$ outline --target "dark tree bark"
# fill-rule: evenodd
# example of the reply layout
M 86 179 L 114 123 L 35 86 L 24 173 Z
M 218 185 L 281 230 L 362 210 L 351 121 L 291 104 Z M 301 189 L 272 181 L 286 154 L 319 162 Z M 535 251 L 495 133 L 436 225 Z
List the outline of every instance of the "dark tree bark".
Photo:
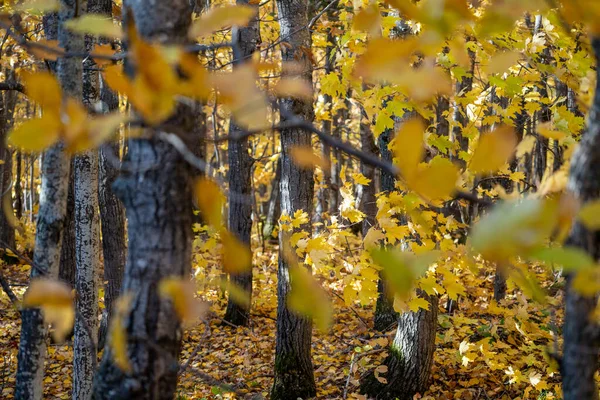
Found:
M 561 370 L 563 395 L 565 400 L 598 400 L 598 390 L 595 383 L 595 374 L 598 369 L 598 356 L 600 352 L 600 326 L 590 318 L 597 305 L 597 296 L 583 296 L 572 288 L 573 275 L 568 275 L 565 302 L 565 317 L 563 330 L 564 342 Z M 600 75 L 597 69 L 598 82 L 593 103 L 589 113 L 587 129 L 572 159 L 569 179 L 567 189 L 583 204 L 600 199 L 600 129 Z M 566 244 L 581 248 L 596 260 L 600 260 L 600 231 L 589 230 L 580 221 L 575 221 Z M 600 38 L 592 38 L 592 46 L 594 50 L 597 64 L 600 65 Z
M 271 393 L 271 399 L 276 400 L 282 399 L 309 398 L 315 396 L 316 388 L 311 353 L 312 320 L 301 316 L 288 308 L 287 297 L 294 283 L 290 281 L 289 266 L 280 249 L 278 273 L 278 301 L 274 384 Z M 282 159 L 281 164 L 281 213 L 292 216 L 297 210 L 302 210 L 311 215 L 314 190 L 314 178 L 312 170 L 298 167 L 292 160 L 289 149 L 294 146 L 311 146 L 311 133 L 300 128 L 282 129 L 281 134 Z M 281 37 L 286 38 L 289 46 L 282 47 L 282 61 L 293 61 L 301 63 L 303 70 L 296 77 L 310 83 L 312 79 L 312 65 L 304 50 L 311 47 L 310 31 L 305 29 L 308 24 L 308 3 L 304 0 L 277 0 Z M 308 121 L 312 121 L 314 116 L 312 102 L 295 99 L 285 99 L 280 102 L 282 120 L 290 112 Z M 281 250 L 287 244 L 287 235 L 280 231 L 279 240 Z M 310 233 L 310 225 L 306 224 L 300 228 Z
M 465 162 L 459 156 L 460 152 L 468 152 L 469 139 L 463 135 L 463 129 L 468 126 L 469 121 L 466 108 L 455 101 L 453 114 L 454 124 L 451 132 L 450 139 L 457 144 L 456 152 L 451 157 L 454 161 L 458 163 L 461 167 L 465 168 Z M 463 97 L 473 89 L 473 78 L 476 60 L 475 59 L 475 53 L 468 49 L 468 54 L 471 62 L 469 71 L 467 75 L 462 77 L 461 80 L 456 83 L 456 97 Z M 472 38 L 468 37 L 468 41 L 473 40 Z
M 40 202 L 37 220 L 35 246 L 31 275 L 32 279 L 44 275 L 54 279 L 58 278 L 62 239 L 62 233 L 64 228 L 70 169 L 70 161 L 63 149 L 63 145 L 59 143 L 46 150 L 42 162 L 42 178 Z M 19 399 L 38 400 L 42 398 L 43 388 L 44 361 L 46 354 L 46 345 L 45 341 L 47 332 L 40 309 L 28 308 L 22 311 L 21 316 L 22 321 L 18 357 L 15 398 Z M 57 64 L 57 74 L 64 93 L 75 98 L 82 98 L 82 66 L 80 60 L 72 58 L 59 58 Z M 84 43 L 82 38 L 74 35 L 64 27 L 64 22 L 76 16 L 77 8 L 77 0 L 63 0 L 59 17 L 58 35 L 59 45 L 67 51 L 80 52 L 84 50 Z
M 59 272 L 59 279 L 68 284 L 75 289 L 76 262 L 75 255 L 75 220 L 74 216 L 75 206 L 74 179 L 73 162 L 71 162 L 71 171 L 69 175 L 69 183 L 67 203 L 67 211 L 65 217 L 65 223 L 63 233 Z
M 4 210 L 4 207 L 12 207 L 12 192 L 13 188 L 12 179 L 12 153 L 6 142 L 7 135 L 13 124 L 17 96 L 15 91 L 5 91 L 0 94 L 0 160 L 4 161 L 0 166 L 0 195 L 2 210 L 0 213 L 0 248 L 8 247 L 15 248 L 15 227 L 9 223 L 6 213 L 13 213 L 13 209 Z M 14 73 L 8 73 L 7 75 L 14 75 Z
M 16 152 L 16 172 L 14 189 L 15 193 L 14 199 L 15 210 L 15 214 L 18 219 L 21 219 L 23 214 L 23 194 L 22 177 L 23 173 L 22 166 L 23 165 L 22 158 L 22 153 L 19 149 Z
M 384 278 L 380 275 L 378 283 L 378 294 L 374 316 L 374 329 L 378 331 L 383 332 L 391 329 L 397 321 L 398 313 L 394 310 L 393 301 L 393 296 L 388 289 Z M 391 162 L 393 157 L 388 145 L 392 139 L 393 131 L 389 129 L 381 134 L 378 139 L 379 151 L 382 159 Z M 380 174 L 381 186 L 381 191 L 388 193 L 395 190 L 395 176 L 382 170 Z
M 377 224 L 376 216 L 378 210 L 376 200 L 376 190 L 375 185 L 376 169 L 362 161 L 360 165 L 361 173 L 371 182 L 367 185 L 362 185 L 358 188 L 359 200 L 359 210 L 365 214 L 365 219 L 363 220 L 361 229 L 363 237 L 366 236 L 369 229 Z M 375 141 L 374 136 L 371 130 L 371 124 L 366 120 L 364 114 L 361 119 L 360 128 L 361 149 L 367 153 L 376 154 L 378 150 Z
M 99 204 L 101 224 L 104 277 L 104 303 L 105 307 L 100 324 L 98 339 L 98 349 L 104 348 L 108 328 L 113 312 L 113 303 L 120 293 L 126 261 L 127 245 L 125 238 L 125 210 L 122 203 L 113 192 L 111 187 L 118 174 L 118 166 L 110 162 L 109 152 L 118 157 L 119 153 L 119 144 L 116 140 L 102 146 L 99 153 Z M 100 76 L 100 99 L 106 112 L 118 111 L 119 103 L 118 95 L 111 90 Z M 112 11 L 112 0 L 97 1 L 98 5 L 98 13 L 111 17 Z
M 230 232 L 249 248 L 251 244 L 252 216 L 252 168 L 253 160 L 249 153 L 249 145 L 248 138 L 228 142 L 229 172 L 229 192 L 228 223 Z M 252 293 L 252 267 L 247 271 L 236 274 L 230 274 L 229 280 L 243 290 L 246 297 L 246 303 L 237 302 L 230 294 L 224 320 L 235 325 L 245 326 L 249 322 Z M 237 45 L 234 51 L 234 68 L 250 58 L 260 42 L 260 34 L 258 16 L 252 19 L 247 27 L 233 29 L 232 35 L 237 35 Z M 242 134 L 244 130 L 231 120 L 229 136 L 234 136 Z M 249 5 L 248 0 L 238 0 L 236 4 Z
M 321 225 L 316 226 L 317 233 L 325 228 L 325 213 L 330 214 L 332 210 L 328 207 L 332 197 L 332 192 L 339 190 L 333 187 L 331 176 L 333 165 L 333 161 L 331 157 L 332 150 L 328 144 L 322 142 L 321 147 L 322 155 L 324 160 L 329 163 L 330 167 L 323 169 L 323 182 L 317 194 L 317 206 L 314 217 L 314 222 Z M 327 32 L 327 43 L 325 51 L 325 74 L 330 74 L 333 70 L 333 62 L 332 58 L 335 53 L 333 45 L 334 39 L 332 32 L 332 27 Z M 323 120 L 322 127 L 323 132 L 327 134 L 331 134 L 332 126 L 332 120 Z M 322 98 L 326 108 L 331 109 L 332 101 L 331 95 L 325 94 Z M 330 10 L 327 15 L 330 21 L 333 14 Z
M 420 310 L 416 312 L 410 312 L 401 314 L 398 320 L 398 325 L 395 337 L 390 349 L 390 353 L 382 365 L 388 366 L 388 373 L 380 375 L 387 380 L 386 384 L 381 383 L 375 376 L 373 372 L 364 377 L 361 387 L 362 392 L 376 399 L 403 400 L 412 400 L 415 393 L 422 393 L 427 390 L 431 375 L 435 345 L 435 336 L 438 310 L 437 297 L 420 294 L 429 301 L 430 310 Z
M 122 322 L 127 334 L 127 354 L 133 373 L 123 372 L 113 361 L 113 351 L 107 344 L 94 386 L 94 399 L 172 399 L 175 393 L 179 366 L 177 361 L 181 346 L 182 334 L 181 325 L 170 301 L 159 295 L 158 286 L 161 279 L 172 276 L 188 277 L 191 269 L 192 217 L 191 170 L 175 148 L 153 136 L 149 138 L 131 138 L 125 159 L 132 168 L 118 177 L 112 188 L 126 208 L 129 244 L 122 292 L 133 295 L 130 309 L 126 312 Z M 147 41 L 184 45 L 191 20 L 191 8 L 188 0 L 176 0 L 157 2 L 146 0 L 130 0 L 125 3 L 128 11 L 124 21 L 128 24 L 134 17 L 139 35 Z M 194 119 L 192 109 L 181 104 L 176 113 L 166 123 L 183 132 L 192 132 Z
M 281 158 L 279 158 L 275 167 L 275 175 L 272 183 L 271 194 L 268 203 L 266 216 L 262 234 L 265 239 L 271 239 L 275 227 L 278 222 L 281 212 L 281 199 L 280 192 L 281 170 Z

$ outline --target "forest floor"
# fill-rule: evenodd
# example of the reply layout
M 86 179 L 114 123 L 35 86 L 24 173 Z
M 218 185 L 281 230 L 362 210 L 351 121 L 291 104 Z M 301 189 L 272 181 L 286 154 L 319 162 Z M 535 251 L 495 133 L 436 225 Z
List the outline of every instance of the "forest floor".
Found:
M 490 300 L 493 292 L 493 268 L 482 267 L 476 277 L 469 269 L 458 273 L 467 293 L 459 298 L 458 309 L 450 315 L 446 310 L 447 294 L 440 297 L 436 348 L 431 387 L 420 399 L 560 399 L 560 386 L 556 363 L 550 355 L 560 346 L 556 339 L 557 326 L 561 324 L 561 289 L 562 280 L 540 271 L 540 280 L 551 293 L 553 288 L 556 295 L 549 297 L 549 304 L 541 305 L 528 300 L 509 283 L 509 296 L 499 305 Z M 276 248 L 265 253 L 255 252 L 254 257 L 262 262 L 255 272 L 253 311 L 251 325 L 246 328 L 227 326 L 221 319 L 227 302 L 216 289 L 199 288 L 203 298 L 213 304 L 204 322 L 185 330 L 181 362 L 185 363 L 192 354 L 192 361 L 180 378 L 178 393 L 179 399 L 202 399 L 237 398 L 208 383 L 205 374 L 246 394 L 263 394 L 266 399 L 273 380 L 276 304 Z M 313 358 L 319 399 L 358 399 L 360 376 L 378 365 L 385 356 L 387 347 L 393 336 L 393 330 L 385 334 L 375 332 L 372 328 L 373 307 L 345 306 L 341 282 L 331 278 L 326 285 L 334 306 L 334 324 L 328 333 L 316 331 L 313 337 Z M 19 316 L 4 293 L 0 295 L 0 398 L 12 399 L 20 328 Z M 70 399 L 72 346 L 67 343 L 63 345 L 51 345 L 46 366 L 45 399 Z M 28 276 L 28 266 L 4 266 L 4 273 L 11 281 L 18 296 L 22 296 Z

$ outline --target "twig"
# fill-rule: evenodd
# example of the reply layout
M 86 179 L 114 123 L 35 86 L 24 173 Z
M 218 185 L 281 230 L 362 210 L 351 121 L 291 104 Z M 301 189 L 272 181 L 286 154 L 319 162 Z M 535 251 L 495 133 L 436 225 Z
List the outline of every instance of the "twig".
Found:
M 349 382 L 352 375 L 352 371 L 354 366 L 355 358 L 355 354 L 357 353 L 353 353 L 351 357 L 351 361 L 349 371 L 346 380 L 343 393 L 343 399 L 346 400 L 347 398 Z
M 368 324 L 360 315 L 352 306 L 349 306 L 349 307 L 363 324 L 368 328 L 369 326 Z M 334 291 L 331 291 L 331 294 L 332 293 L 341 300 L 345 302 L 344 298 Z
M 12 81 L 6 81 L 4 82 L 0 82 L 0 90 L 2 91 L 11 90 L 15 90 L 24 93 L 25 89 L 23 85 L 21 83 Z
M 6 279 L 3 274 L 0 273 L 0 284 L 2 288 L 9 298 L 11 302 L 20 315 L 20 311 L 18 307 L 19 303 L 18 297 L 15 295 L 10 286 L 10 285 Z

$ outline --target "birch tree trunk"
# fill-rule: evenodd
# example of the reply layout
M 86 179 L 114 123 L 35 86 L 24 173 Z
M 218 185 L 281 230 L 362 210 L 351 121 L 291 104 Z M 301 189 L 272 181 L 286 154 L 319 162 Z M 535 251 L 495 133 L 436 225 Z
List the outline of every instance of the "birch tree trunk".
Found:
M 289 267 L 280 250 L 278 270 L 278 301 L 274 384 L 271 393 L 271 400 L 283 399 L 310 398 L 317 394 L 311 355 L 312 321 L 297 314 L 288 308 L 287 297 L 294 283 L 290 281 Z M 281 213 L 292 216 L 298 209 L 308 213 L 310 221 L 313 206 L 314 182 L 313 170 L 298 167 L 292 160 L 289 149 L 294 146 L 311 146 L 311 133 L 301 129 L 294 128 L 281 130 L 281 145 L 282 149 L 280 193 L 281 197 Z M 302 71 L 296 75 L 296 79 L 303 79 L 310 83 L 312 79 L 312 65 L 305 52 L 311 45 L 310 31 L 306 28 L 308 24 L 308 3 L 304 0 L 277 0 L 281 37 L 285 39 L 290 46 L 282 47 L 282 61 L 294 61 L 302 65 Z M 283 121 L 286 113 L 292 113 L 311 122 L 314 115 L 312 102 L 293 99 L 283 99 L 280 104 Z M 280 232 L 279 240 L 281 250 L 286 244 L 287 236 Z M 301 229 L 311 232 L 310 224 L 306 224 Z
M 600 326 L 591 318 L 597 303 L 597 296 L 587 297 L 581 295 L 572 289 L 572 275 L 568 275 L 565 302 L 565 317 L 563 329 L 564 343 L 561 370 L 563 395 L 565 400 L 598 400 L 598 390 L 595 383 L 595 374 L 598 369 L 598 357 L 600 350 Z M 600 129 L 600 75 L 597 69 L 598 82 L 593 103 L 588 116 L 588 125 L 578 148 L 572 157 L 570 173 L 567 189 L 583 204 L 600 199 Z M 566 244 L 581 248 L 596 260 L 600 260 L 600 231 L 590 231 L 579 222 L 575 221 Z M 592 38 L 592 46 L 594 50 L 597 64 L 600 65 L 600 38 Z
M 241 140 L 228 141 L 229 173 L 229 192 L 228 223 L 230 232 L 249 248 L 251 243 L 252 217 L 252 204 L 251 199 L 253 195 L 252 188 L 252 158 L 249 153 L 248 137 Z M 224 320 L 235 325 L 247 326 L 250 315 L 250 307 L 252 295 L 252 266 L 248 271 L 229 275 L 230 281 L 244 291 L 247 303 L 236 302 L 230 294 Z M 237 35 L 236 39 L 238 44 L 234 50 L 234 68 L 250 59 L 260 41 L 260 35 L 258 15 L 250 21 L 247 27 L 241 28 L 233 28 L 232 35 Z M 230 126 L 229 136 L 241 135 L 243 131 L 232 119 Z M 248 0 L 238 0 L 236 4 L 249 5 Z
M 68 284 L 75 289 L 76 263 L 75 225 L 75 184 L 73 163 L 73 159 L 71 162 L 71 170 L 69 176 L 67 205 L 61 250 L 59 273 L 59 279 Z
M 179 366 L 177 361 L 181 346 L 182 333 L 180 323 L 171 303 L 158 294 L 158 283 L 165 277 L 188 277 L 191 268 L 192 218 L 192 205 L 190 167 L 173 147 L 157 138 L 149 127 L 144 136 L 130 140 L 126 161 L 131 168 L 121 174 L 113 185 L 113 189 L 126 208 L 129 245 L 122 292 L 132 294 L 131 306 L 122 321 L 127 337 L 127 356 L 132 369 L 131 373 L 124 372 L 113 361 L 113 350 L 107 345 L 95 380 L 94 399 L 173 399 L 176 388 Z M 153 1 L 149 0 L 129 0 L 124 3 L 128 11 L 124 22 L 131 23 L 130 16 L 134 16 L 138 32 L 147 41 L 184 45 L 191 20 L 191 8 L 188 0 Z M 191 132 L 193 121 L 192 110 L 181 104 L 178 110 L 169 120 L 169 126 L 176 126 L 178 131 Z
M 93 392 L 93 378 L 97 363 L 98 311 L 98 276 L 100 268 L 100 230 L 98 208 L 98 152 L 95 148 L 85 152 L 75 157 L 74 164 L 75 220 L 76 270 L 76 316 L 74 328 L 73 359 L 73 398 L 79 400 L 91 399 Z M 84 64 L 85 70 L 83 74 L 83 100 L 88 109 L 92 109 L 94 105 L 99 99 L 99 74 L 92 59 L 85 59 Z M 98 13 L 99 0 L 88 0 L 87 13 Z M 86 37 L 86 47 L 89 52 L 93 48 L 94 38 Z
M 53 278 L 58 277 L 62 235 L 65 220 L 70 160 L 63 150 L 63 146 L 60 142 L 47 150 L 43 155 L 41 193 L 37 221 L 34 256 L 31 277 L 35 278 L 44 275 Z M 18 357 L 15 398 L 19 399 L 38 400 L 42 398 L 43 390 L 43 371 L 46 352 L 46 327 L 39 309 L 29 308 L 23 310 L 21 314 L 22 321 Z M 65 94 L 77 98 L 82 98 L 82 66 L 79 60 L 72 58 L 60 58 L 57 63 L 57 74 Z M 78 4 L 77 0 L 61 0 L 62 7 L 59 15 L 58 44 L 67 51 L 84 52 L 83 38 L 74 35 L 63 27 L 66 20 L 77 17 Z

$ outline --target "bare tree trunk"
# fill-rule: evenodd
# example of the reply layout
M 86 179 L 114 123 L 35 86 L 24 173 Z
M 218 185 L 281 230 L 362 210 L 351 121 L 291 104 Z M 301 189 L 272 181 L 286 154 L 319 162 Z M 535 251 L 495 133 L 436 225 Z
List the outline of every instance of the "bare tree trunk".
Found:
M 332 187 L 332 181 L 331 177 L 333 162 L 338 162 L 331 159 L 332 150 L 328 144 L 322 142 L 321 147 L 322 155 L 324 160 L 331 166 L 323 169 L 323 182 L 317 194 L 317 207 L 315 211 L 314 220 L 315 223 L 320 223 L 323 225 L 317 225 L 316 230 L 318 232 L 323 230 L 326 222 L 324 218 L 325 213 L 330 214 L 332 210 L 330 209 L 329 204 L 334 193 L 340 189 Z M 327 31 L 327 43 L 325 51 L 325 74 L 331 73 L 333 69 L 332 58 L 335 53 L 333 43 L 335 39 L 332 33 L 332 27 Z M 332 128 L 332 120 L 324 120 L 322 124 L 322 129 L 325 134 L 331 134 Z M 325 107 L 331 109 L 332 101 L 331 95 L 325 93 L 323 100 Z M 328 19 L 332 20 L 333 12 L 328 12 Z
M 376 200 L 376 195 L 375 181 L 376 169 L 362 161 L 360 166 L 362 175 L 371 181 L 366 185 L 360 185 L 358 192 L 360 196 L 359 205 L 359 209 L 365 214 L 365 218 L 362 223 L 362 234 L 364 238 L 369 229 L 377 224 L 376 216 L 378 210 Z M 369 121 L 365 120 L 366 116 L 361 116 L 360 131 L 361 149 L 367 153 L 376 154 L 377 152 L 374 136 L 371 130 L 371 125 Z
M 271 238 L 275 227 L 278 222 L 280 216 L 281 210 L 280 182 L 281 180 L 281 158 L 279 158 L 275 167 L 275 176 L 272 183 L 271 195 L 270 196 L 267 208 L 267 212 L 262 234 L 265 239 L 269 239 Z
M 361 391 L 376 399 L 385 399 L 412 400 L 415 394 L 422 393 L 427 390 L 431 375 L 435 345 L 435 336 L 438 310 L 437 297 L 420 293 L 422 297 L 426 298 L 429 304 L 430 310 L 420 310 L 416 312 L 410 312 L 401 314 L 398 321 L 398 325 L 394 339 L 390 349 L 390 353 L 383 363 L 388 368 L 387 373 L 380 376 L 388 380 L 385 384 L 379 381 L 372 372 L 363 378 L 361 386 Z
M 271 400 L 313 397 L 317 393 L 311 356 L 312 320 L 301 316 L 288 308 L 287 297 L 294 283 L 290 281 L 289 266 L 280 249 L 278 271 L 278 301 L 274 384 L 271 393 Z M 281 164 L 281 213 L 292 216 L 298 210 L 302 210 L 311 215 L 313 206 L 314 178 L 312 170 L 299 168 L 291 159 L 290 148 L 294 146 L 311 146 L 311 133 L 301 129 L 293 128 L 281 130 L 282 159 Z M 281 37 L 285 37 L 290 46 L 282 49 L 282 60 L 300 62 L 304 70 L 296 77 L 310 83 L 312 79 L 312 65 L 304 50 L 311 47 L 310 31 L 305 29 L 308 23 L 308 3 L 304 0 L 277 0 Z M 280 104 L 283 121 L 286 113 L 293 113 L 308 121 L 312 121 L 314 116 L 312 102 L 295 99 L 283 99 Z M 287 236 L 280 232 L 279 240 L 281 250 L 286 245 Z M 310 232 L 310 225 L 306 224 L 300 228 Z
M 132 373 L 123 372 L 113 361 L 113 350 L 107 345 L 95 380 L 94 399 L 172 399 L 175 393 L 179 368 L 177 361 L 181 346 L 182 335 L 181 326 L 171 302 L 158 295 L 158 285 L 161 279 L 172 276 L 186 278 L 191 271 L 192 217 L 191 174 L 189 166 L 174 148 L 154 136 L 149 138 L 130 138 L 126 160 L 132 168 L 120 175 L 113 185 L 114 192 L 123 201 L 127 215 L 129 245 L 123 285 L 123 291 L 132 295 L 131 307 L 125 314 L 122 322 L 127 336 L 127 353 Z M 125 3 L 128 11 L 124 22 L 131 23 L 130 16 L 134 17 L 138 31 L 145 40 L 181 45 L 185 42 L 191 19 L 191 8 L 188 0 L 176 0 L 157 2 L 146 0 L 130 0 Z M 193 130 L 192 109 L 180 104 L 178 110 L 169 120 L 170 126 L 176 126 L 178 131 L 189 132 Z
M 71 161 L 71 170 L 69 176 L 67 206 L 67 211 L 65 217 L 65 222 L 63 234 L 59 272 L 59 279 L 68 284 L 73 288 L 75 288 L 76 274 L 76 259 L 75 228 L 75 198 L 74 187 L 75 183 L 74 178 L 74 174 L 73 161 Z
M 600 326 L 592 318 L 592 314 L 596 308 L 597 296 L 586 297 L 580 294 L 572 288 L 573 275 L 568 275 L 565 301 L 564 340 L 561 370 L 563 395 L 565 400 L 598 400 L 598 391 L 595 381 L 595 374 L 598 369 L 598 356 L 600 352 Z M 567 189 L 583 204 L 600 199 L 600 132 L 600 84 L 597 84 L 593 104 L 589 112 L 587 129 L 572 159 L 569 179 Z M 597 261 L 600 257 L 600 232 L 589 230 L 578 221 L 575 221 L 566 244 L 581 248 Z M 591 39 L 596 58 L 596 63 L 600 65 L 600 37 Z M 600 74 L 597 72 L 600 83 Z
M 36 231 L 35 247 L 31 277 L 34 278 L 43 275 L 53 278 L 58 278 L 62 239 L 62 232 L 64 227 L 70 168 L 70 162 L 63 150 L 63 145 L 59 143 L 48 149 L 43 155 L 42 168 L 42 184 Z M 22 310 L 22 322 L 18 356 L 15 397 L 19 399 L 38 400 L 42 398 L 43 388 L 44 361 L 46 354 L 46 330 L 40 309 L 30 308 Z M 60 58 L 57 63 L 57 73 L 64 92 L 72 97 L 81 98 L 82 92 L 82 66 L 79 60 L 72 58 Z M 60 22 L 58 32 L 59 45 L 67 51 L 81 52 L 85 49 L 83 40 L 62 27 L 65 21 L 76 16 L 77 0 L 63 0 L 59 18 Z
M 248 138 L 240 140 L 229 141 L 228 145 L 229 171 L 229 192 L 228 223 L 230 232 L 249 248 L 251 244 L 252 218 L 252 168 L 253 160 L 249 153 L 249 147 Z M 246 299 L 245 303 L 237 302 L 230 294 L 224 320 L 235 325 L 247 325 L 249 321 L 252 292 L 252 267 L 247 271 L 229 275 L 230 281 L 243 290 Z M 237 45 L 234 51 L 234 68 L 243 63 L 245 59 L 250 59 L 260 41 L 260 33 L 258 15 L 252 19 L 247 27 L 241 28 L 234 28 L 232 35 L 237 35 Z M 230 137 L 242 134 L 243 130 L 232 120 L 230 124 Z M 238 0 L 236 4 L 249 5 L 248 0 Z
M 98 275 L 100 271 L 100 224 L 98 210 L 98 152 L 95 148 L 76 156 L 73 163 L 74 175 L 75 208 L 76 288 L 76 315 L 74 327 L 73 358 L 73 398 L 77 400 L 82 399 L 91 399 L 93 394 L 93 378 L 97 363 L 98 321 Z M 100 98 L 99 91 L 99 74 L 92 59 L 88 58 L 84 62 L 85 70 L 83 74 L 83 102 L 90 111 Z M 86 12 L 99 13 L 100 0 L 88 0 Z M 86 50 L 91 51 L 95 40 L 91 37 L 86 37 Z
M 459 156 L 460 152 L 464 152 L 468 151 L 469 139 L 463 135 L 464 128 L 467 127 L 469 120 L 467 115 L 467 111 L 465 107 L 455 102 L 453 115 L 454 123 L 450 137 L 451 141 L 457 144 L 457 148 L 451 158 L 462 167 L 465 167 L 465 162 Z M 468 49 L 468 53 L 471 63 L 469 73 L 465 76 L 462 77 L 460 81 L 456 83 L 456 97 L 463 97 L 472 90 L 473 84 L 473 76 L 475 68 L 475 53 Z M 472 38 L 467 38 L 468 41 L 473 40 Z
M 104 303 L 105 307 L 100 324 L 98 336 L 98 349 L 102 349 L 104 346 L 108 328 L 113 312 L 114 300 L 119 296 L 122 284 L 126 260 L 127 247 L 125 237 L 125 210 L 122 203 L 113 192 L 111 187 L 118 174 L 118 166 L 112 164 L 109 152 L 119 158 L 119 143 L 115 141 L 110 143 L 105 143 L 101 148 L 99 154 L 99 169 L 98 190 L 101 225 L 104 274 Z M 111 90 L 100 76 L 100 99 L 107 113 L 119 109 L 119 96 Z M 98 6 L 97 12 L 107 16 L 112 14 L 112 0 L 102 0 Z
M 18 219 L 21 219 L 23 214 L 23 200 L 22 171 L 22 164 L 23 166 L 22 157 L 22 153 L 19 149 L 16 152 L 16 172 L 14 188 L 15 193 L 14 200 L 15 210 L 15 214 Z
M 16 92 L 12 91 L 6 91 L 0 94 L 0 160 L 4 161 L 0 166 L 0 190 L 1 208 L 9 206 L 12 208 L 12 191 L 13 187 L 12 180 L 12 153 L 6 142 L 6 137 L 13 124 L 16 101 Z M 13 214 L 13 209 L 7 210 L 2 209 L 0 213 L 0 249 L 9 246 L 15 248 L 15 227 L 10 224 L 6 216 L 7 212 Z
M 374 329 L 378 331 L 383 332 L 391 329 L 397 321 L 398 314 L 394 309 L 393 302 L 393 296 L 388 289 L 384 278 L 380 275 L 378 286 L 378 294 L 374 316 Z M 392 138 L 393 130 L 387 129 L 378 138 L 379 151 L 382 159 L 392 163 L 392 154 L 388 146 Z M 381 191 L 389 193 L 395 190 L 395 176 L 382 170 L 380 174 L 381 184 Z

